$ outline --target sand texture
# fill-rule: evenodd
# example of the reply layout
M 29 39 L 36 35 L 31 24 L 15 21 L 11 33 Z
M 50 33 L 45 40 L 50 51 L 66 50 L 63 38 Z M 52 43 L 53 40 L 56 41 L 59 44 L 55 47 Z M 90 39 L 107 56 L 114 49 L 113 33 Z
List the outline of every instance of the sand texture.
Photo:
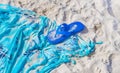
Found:
M 53 71 L 50 73 L 120 73 L 120 0 L 10 0 L 0 0 L 0 3 L 7 4 L 11 4 L 11 5 L 34 11 L 38 14 L 40 15 L 44 15 L 51 19 L 52 20 L 56 20 L 57 24 L 60 24 L 64 22 L 69 23 L 75 21 L 80 21 L 85 24 L 85 26 L 88 28 L 83 31 L 83 32 L 79 34 L 80 36 L 87 40 L 89 38 L 93 39 L 96 41 L 103 41 L 103 44 L 99 45 L 96 46 L 95 51 L 92 55 L 86 57 L 80 58 L 75 58 L 77 62 L 77 64 L 76 65 L 70 64 L 63 64 L 59 67 L 57 68 Z M 30 72 L 33 73 L 35 72 Z

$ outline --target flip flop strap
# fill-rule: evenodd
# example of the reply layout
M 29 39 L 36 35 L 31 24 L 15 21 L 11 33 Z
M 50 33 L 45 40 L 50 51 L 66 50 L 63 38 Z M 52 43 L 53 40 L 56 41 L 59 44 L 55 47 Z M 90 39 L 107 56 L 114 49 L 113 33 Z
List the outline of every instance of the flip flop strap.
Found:
M 56 31 L 57 34 L 61 34 L 69 36 L 70 34 L 70 32 L 68 32 L 69 28 L 69 26 L 65 23 L 64 23 L 59 26 L 58 27 Z

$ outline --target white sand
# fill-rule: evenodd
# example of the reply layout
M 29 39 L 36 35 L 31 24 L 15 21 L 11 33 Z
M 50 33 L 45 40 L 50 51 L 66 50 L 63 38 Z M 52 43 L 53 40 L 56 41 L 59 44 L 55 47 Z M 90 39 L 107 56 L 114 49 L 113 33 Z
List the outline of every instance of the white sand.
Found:
M 50 19 L 55 20 L 56 20 L 58 24 L 60 24 L 64 22 L 69 23 L 73 21 L 77 21 L 77 20 L 82 22 L 86 25 L 87 29 L 82 33 L 79 35 L 86 39 L 90 37 L 91 39 L 95 38 L 96 41 L 101 41 L 105 42 L 101 45 L 97 45 L 96 48 L 95 52 L 90 56 L 77 59 L 77 64 L 75 65 L 66 65 L 64 64 L 62 65 L 58 68 L 51 72 L 54 73 L 120 73 L 120 0 L 16 0 L 9 2 L 9 0 L 0 0 L 0 3 L 8 3 L 8 2 L 15 6 L 21 7 L 26 9 L 33 10 L 39 14 L 40 15 L 45 15 L 49 17 Z

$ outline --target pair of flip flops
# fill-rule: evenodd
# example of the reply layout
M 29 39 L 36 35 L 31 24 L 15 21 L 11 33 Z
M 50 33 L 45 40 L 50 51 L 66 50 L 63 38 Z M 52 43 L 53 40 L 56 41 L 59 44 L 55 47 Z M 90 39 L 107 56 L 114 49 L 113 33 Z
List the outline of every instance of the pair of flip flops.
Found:
M 85 26 L 80 22 L 75 22 L 68 24 L 64 23 L 58 26 L 58 28 L 51 31 L 47 34 L 47 38 L 48 42 L 52 44 L 56 44 L 61 43 L 67 39 L 71 36 L 76 34 L 82 31 L 83 29 L 84 31 Z

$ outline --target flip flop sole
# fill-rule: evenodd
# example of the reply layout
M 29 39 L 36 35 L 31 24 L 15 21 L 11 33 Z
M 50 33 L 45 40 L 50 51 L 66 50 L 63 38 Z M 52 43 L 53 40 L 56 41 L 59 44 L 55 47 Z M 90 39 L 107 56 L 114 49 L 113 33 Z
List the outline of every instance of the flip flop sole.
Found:
M 84 30 L 85 26 L 84 27 L 83 23 L 79 22 L 74 22 L 70 24 L 69 23 L 69 28 L 71 28 L 68 32 L 72 33 L 72 35 L 76 34 Z
M 69 38 L 71 36 L 77 34 L 77 33 L 82 31 L 85 27 L 81 22 L 74 22 L 72 23 L 68 25 L 67 25 L 70 29 L 67 31 L 62 31 L 60 32 L 59 30 L 59 33 L 55 30 L 50 31 L 47 36 L 48 43 L 49 42 L 52 44 L 57 44 L 62 42 Z M 57 28 L 60 29 L 62 28 Z M 60 26 L 61 26 L 61 25 L 60 24 Z M 59 26 L 58 25 L 58 27 L 59 27 Z
M 47 36 L 47 38 L 48 42 L 52 44 L 56 44 L 60 43 L 64 41 L 71 36 L 65 36 L 62 34 L 56 34 L 56 30 L 53 30 L 49 32 Z

